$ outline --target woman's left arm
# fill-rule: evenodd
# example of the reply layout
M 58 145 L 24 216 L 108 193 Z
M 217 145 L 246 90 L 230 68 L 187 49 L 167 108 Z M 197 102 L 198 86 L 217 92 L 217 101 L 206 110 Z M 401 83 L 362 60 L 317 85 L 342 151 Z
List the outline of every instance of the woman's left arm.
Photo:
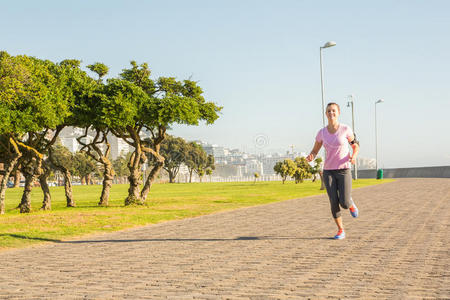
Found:
M 352 135 L 348 137 L 348 141 L 350 144 L 352 148 L 353 152 L 350 158 L 350 160 L 352 164 L 356 164 L 356 158 L 359 152 L 359 144 L 356 140 L 354 134 L 352 134 Z

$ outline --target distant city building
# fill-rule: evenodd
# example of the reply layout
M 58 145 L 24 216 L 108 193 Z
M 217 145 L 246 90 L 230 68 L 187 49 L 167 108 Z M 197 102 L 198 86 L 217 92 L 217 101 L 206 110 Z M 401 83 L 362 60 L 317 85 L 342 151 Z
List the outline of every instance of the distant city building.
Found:
M 228 150 L 225 150 L 225 148 L 217 145 L 212 145 L 204 143 L 201 144 L 202 147 L 208 155 L 212 155 L 216 158 L 222 158 L 226 156 L 229 152 Z
M 267 155 L 261 158 L 261 160 L 263 164 L 263 169 L 264 175 L 273 175 L 275 174 L 274 167 L 277 162 L 282 161 L 286 159 L 290 159 L 293 160 L 297 157 L 304 157 L 306 156 L 304 152 L 297 153 L 299 152 L 292 153 L 286 152 L 286 154 L 282 155 L 278 153 Z
M 261 175 L 274 175 L 275 173 L 273 169 L 276 163 L 285 159 L 289 159 L 293 160 L 297 157 L 304 157 L 307 155 L 303 152 L 297 152 L 287 151 L 283 154 L 278 153 L 268 154 L 250 154 L 243 152 L 238 149 L 228 149 L 221 146 L 209 144 L 201 141 L 195 141 L 202 146 L 206 153 L 214 156 L 216 165 L 221 167 L 215 172 L 219 176 L 230 176 L 231 170 L 235 170 L 234 176 L 252 176 L 256 171 Z M 225 166 L 229 166 L 226 169 Z M 229 167 L 235 167 L 232 169 Z
M 110 144 L 111 150 L 110 148 L 110 153 L 113 160 L 122 155 L 125 155 L 130 152 L 133 148 L 132 146 L 131 146 L 126 142 L 122 139 L 117 137 L 110 133 L 107 137 Z
M 376 167 L 376 163 L 375 158 L 366 158 L 358 157 L 357 159 L 358 169 L 362 170 L 365 169 L 375 169 Z
M 62 145 L 69 149 L 70 152 L 74 153 L 80 150 L 82 146 L 78 143 L 77 138 L 83 135 L 84 131 L 80 128 L 69 127 L 65 127 L 60 133 L 59 135 Z
M 245 171 L 246 175 L 251 176 L 256 172 L 261 175 L 264 175 L 263 164 L 262 162 L 256 159 L 246 160 Z
M 275 174 L 274 167 L 277 162 L 282 161 L 285 159 L 292 159 L 292 157 L 288 157 L 277 155 L 271 156 L 273 155 L 269 155 L 267 156 L 262 158 L 263 170 L 263 175 L 271 175 Z
M 252 176 L 256 172 L 262 175 L 274 175 L 275 173 L 273 169 L 276 163 L 288 159 L 294 160 L 297 157 L 305 157 L 306 153 L 287 151 L 283 154 L 278 153 L 268 154 L 252 154 L 246 153 L 238 149 L 230 149 L 214 144 L 210 144 L 200 141 L 194 141 L 203 147 L 207 155 L 213 155 L 215 159 L 216 169 L 214 173 L 217 176 L 227 177 L 230 176 Z M 79 151 L 82 147 L 76 138 L 84 135 L 84 130 L 79 128 L 67 127 L 60 134 L 61 143 L 73 153 Z M 109 133 L 107 137 L 110 147 L 110 154 L 113 159 L 126 154 L 133 150 L 133 147 L 129 145 L 126 141 Z M 375 161 L 367 159 L 359 159 L 360 168 L 371 168 Z M 87 143 L 92 141 L 96 133 L 90 130 L 87 135 L 83 137 L 82 142 Z M 187 177 L 189 173 L 185 165 L 180 170 L 178 179 Z M 150 137 L 150 133 L 146 131 L 142 131 L 140 135 L 142 139 Z M 106 145 L 100 145 L 103 151 Z

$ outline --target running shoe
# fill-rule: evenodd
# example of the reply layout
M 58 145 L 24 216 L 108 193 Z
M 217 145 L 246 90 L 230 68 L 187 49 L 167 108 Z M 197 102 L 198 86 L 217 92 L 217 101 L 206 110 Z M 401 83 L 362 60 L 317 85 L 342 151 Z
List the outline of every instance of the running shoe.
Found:
M 351 205 L 350 209 L 349 207 L 350 213 L 351 214 L 353 218 L 357 218 L 359 214 L 359 211 L 357 207 L 353 201 L 352 207 Z
M 334 239 L 344 239 L 345 237 L 345 231 L 342 229 L 340 229 L 336 235 L 335 234 Z

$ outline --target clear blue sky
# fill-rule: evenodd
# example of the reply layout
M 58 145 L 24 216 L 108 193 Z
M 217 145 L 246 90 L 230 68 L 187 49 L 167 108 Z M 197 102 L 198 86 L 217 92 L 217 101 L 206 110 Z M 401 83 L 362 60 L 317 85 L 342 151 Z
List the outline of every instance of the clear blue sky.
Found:
M 351 124 L 351 111 L 346 105 L 348 94 L 355 94 L 356 130 L 361 142 L 361 157 L 375 158 L 374 102 L 381 97 L 386 101 L 377 106 L 379 126 L 379 163 L 385 167 L 400 167 L 450 165 L 450 90 L 449 86 L 450 72 L 450 1 L 419 1 L 415 0 L 391 1 L 213 1 L 207 0 L 177 1 L 45 1 L 29 1 L 17 0 L 1 2 L 0 35 L 0 48 L 13 55 L 24 54 L 57 61 L 68 58 L 82 59 L 84 65 L 100 61 L 110 66 L 110 76 L 115 76 L 133 60 L 149 63 L 153 76 L 174 76 L 180 79 L 191 78 L 199 82 L 207 99 L 225 107 L 222 115 L 214 125 L 194 127 L 175 126 L 172 133 L 190 140 L 198 139 L 232 148 L 239 148 L 251 152 L 287 151 L 292 143 L 297 151 L 310 152 L 316 133 L 322 125 L 319 58 L 319 47 L 329 40 L 336 41 L 337 46 L 324 50 L 325 102 L 334 101 L 341 105 L 341 123 Z M 264 147 L 255 147 L 256 137 L 263 137 L 267 143 Z

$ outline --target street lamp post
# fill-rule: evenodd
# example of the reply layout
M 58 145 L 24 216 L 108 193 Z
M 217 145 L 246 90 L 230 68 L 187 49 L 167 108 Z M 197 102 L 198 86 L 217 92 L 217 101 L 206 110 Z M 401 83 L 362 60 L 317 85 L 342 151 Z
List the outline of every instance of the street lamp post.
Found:
M 322 49 L 323 49 L 335 46 L 336 44 L 336 43 L 332 41 L 328 41 L 324 46 L 320 47 L 320 66 L 321 84 L 321 88 L 322 106 L 322 111 L 323 123 L 323 127 L 325 127 L 325 119 L 324 100 L 324 90 L 323 71 L 323 62 L 322 64 L 323 59 L 322 54 Z
M 354 116 L 354 98 L 353 94 L 351 95 L 349 95 L 350 100 L 347 104 L 347 107 L 350 107 L 351 104 L 352 114 L 352 128 L 354 135 L 355 133 Z M 357 161 L 355 161 L 354 168 L 354 179 L 357 180 Z M 355 137 L 356 139 L 356 136 Z
M 325 42 L 324 46 L 320 47 L 320 66 L 321 86 L 321 93 L 322 107 L 322 111 L 323 127 L 325 127 L 325 116 L 324 97 L 324 90 L 323 71 L 323 65 L 322 61 L 323 61 L 322 53 L 322 49 L 323 49 L 335 46 L 337 44 L 333 41 L 330 41 L 326 43 Z M 324 190 L 325 187 L 324 186 L 323 179 L 321 182 L 321 190 Z M 324 151 L 324 156 L 325 158 L 326 154 Z
M 376 106 L 378 103 L 382 103 L 385 101 L 382 99 L 380 99 L 375 102 L 375 140 L 376 156 L 376 170 L 378 173 L 378 152 L 377 141 L 378 137 L 377 124 L 377 106 Z

